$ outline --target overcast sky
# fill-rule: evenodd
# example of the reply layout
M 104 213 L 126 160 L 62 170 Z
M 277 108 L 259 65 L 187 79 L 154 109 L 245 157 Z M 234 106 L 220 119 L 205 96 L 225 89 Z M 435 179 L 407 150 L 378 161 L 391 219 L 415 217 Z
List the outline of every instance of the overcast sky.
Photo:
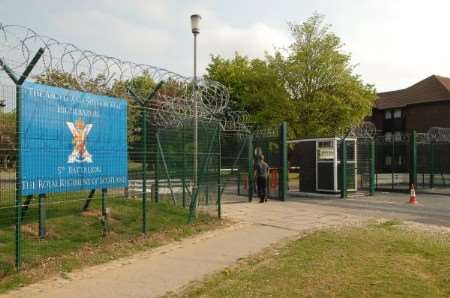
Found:
M 225 57 L 231 57 L 235 51 L 250 57 L 264 57 L 264 51 L 272 52 L 274 48 L 289 45 L 290 39 L 286 21 L 301 23 L 315 12 L 326 15 L 326 22 L 332 24 L 332 29 L 345 43 L 345 51 L 352 52 L 352 62 L 358 65 L 356 70 L 366 82 L 374 84 L 379 92 L 403 88 L 432 74 L 438 74 L 450 77 L 450 0 L 314 0 L 280 0 L 276 1 L 260 0 L 191 1 L 173 0 L 86 0 L 69 1 L 53 0 L 0 0 L 0 22 L 6 24 L 17 24 L 30 27 L 36 31 L 63 41 L 71 42 L 82 48 L 128 60 L 160 66 L 185 75 L 192 75 L 192 39 L 189 16 L 193 13 L 202 14 L 201 32 L 199 39 L 199 69 L 202 74 L 210 59 L 210 54 L 219 54 Z

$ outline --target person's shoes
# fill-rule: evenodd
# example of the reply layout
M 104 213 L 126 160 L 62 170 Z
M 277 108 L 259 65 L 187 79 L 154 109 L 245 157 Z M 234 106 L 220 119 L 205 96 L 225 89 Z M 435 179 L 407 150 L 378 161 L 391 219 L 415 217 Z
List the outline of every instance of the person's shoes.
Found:
M 262 199 L 260 199 L 259 203 L 264 203 L 264 200 Z

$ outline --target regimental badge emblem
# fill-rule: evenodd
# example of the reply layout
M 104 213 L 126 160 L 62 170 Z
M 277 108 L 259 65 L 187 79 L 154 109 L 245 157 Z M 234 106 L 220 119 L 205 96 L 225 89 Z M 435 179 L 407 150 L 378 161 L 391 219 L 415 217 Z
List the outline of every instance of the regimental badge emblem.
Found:
M 88 152 L 87 147 L 87 137 L 93 125 L 91 124 L 86 124 L 81 120 L 79 119 L 74 122 L 76 123 L 70 122 L 66 122 L 67 125 L 73 136 L 72 143 L 74 147 L 72 153 L 68 157 L 67 163 L 93 163 L 92 155 Z

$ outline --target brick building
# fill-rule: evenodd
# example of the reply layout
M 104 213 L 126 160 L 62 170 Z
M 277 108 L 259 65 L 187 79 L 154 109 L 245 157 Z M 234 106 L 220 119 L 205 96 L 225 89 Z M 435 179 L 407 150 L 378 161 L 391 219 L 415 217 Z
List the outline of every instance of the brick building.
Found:
M 408 173 L 410 152 L 408 139 L 401 136 L 412 132 L 425 133 L 432 127 L 450 127 L 450 78 L 433 75 L 417 83 L 404 89 L 394 91 L 378 93 L 378 97 L 374 106 L 372 116 L 368 119 L 375 124 L 379 135 L 379 140 L 376 154 L 377 158 L 376 165 L 376 173 L 396 173 L 406 184 L 407 174 L 402 178 L 400 173 Z M 443 145 L 436 145 L 435 154 L 439 158 L 436 162 L 435 172 L 447 173 L 450 162 L 447 151 L 449 146 Z M 423 173 L 429 173 L 430 148 L 424 145 L 419 145 L 417 154 L 419 170 Z M 393 179 L 389 184 L 394 185 Z M 426 177 L 422 175 L 423 181 Z
M 376 101 L 372 116 L 368 119 L 376 125 L 379 134 L 384 134 L 386 138 L 397 137 L 404 133 L 409 133 L 413 131 L 422 132 L 427 132 L 429 128 L 436 126 L 441 127 L 450 127 L 450 78 L 433 75 L 411 86 L 404 89 L 394 91 L 378 93 L 378 97 Z

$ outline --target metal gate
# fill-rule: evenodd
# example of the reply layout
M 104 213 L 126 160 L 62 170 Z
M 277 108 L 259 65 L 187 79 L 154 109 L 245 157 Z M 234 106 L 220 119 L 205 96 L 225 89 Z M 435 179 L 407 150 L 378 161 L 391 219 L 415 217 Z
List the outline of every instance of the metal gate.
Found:
M 386 138 L 385 136 L 376 136 L 376 173 L 375 177 L 377 190 L 387 190 L 391 191 L 396 190 L 408 190 L 410 181 L 410 135 L 401 135 L 399 136 Z
M 222 200 L 224 203 L 235 202 L 245 202 L 249 200 L 249 191 L 248 178 L 252 171 L 252 167 L 249 150 L 251 150 L 251 135 L 249 132 L 241 131 L 223 131 L 221 135 L 221 154 L 222 170 L 221 168 L 222 184 L 221 188 L 222 194 Z
M 288 177 L 287 156 L 287 126 L 284 122 L 278 130 L 257 130 L 252 132 L 234 131 L 223 131 L 221 136 L 222 142 L 221 148 L 222 160 L 222 190 L 223 194 L 222 199 L 223 202 L 236 202 L 251 201 L 256 193 L 256 187 L 254 179 L 254 165 L 255 159 L 262 154 L 270 167 L 267 188 L 268 198 L 285 200 L 287 193 L 287 181 Z

